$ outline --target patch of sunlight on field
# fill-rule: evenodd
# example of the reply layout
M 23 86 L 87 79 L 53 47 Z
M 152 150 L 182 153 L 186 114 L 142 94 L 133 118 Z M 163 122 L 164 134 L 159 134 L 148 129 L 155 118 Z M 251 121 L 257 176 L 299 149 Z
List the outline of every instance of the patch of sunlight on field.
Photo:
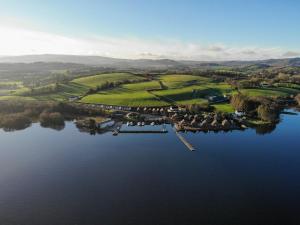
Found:
M 241 92 L 246 95 L 251 96 L 267 96 L 272 97 L 283 96 L 287 96 L 289 95 L 298 93 L 299 91 L 296 90 L 291 88 L 285 88 L 281 87 L 279 88 L 268 88 L 254 89 L 256 88 L 250 89 L 242 89 Z
M 105 83 L 106 82 L 113 82 L 129 80 L 129 81 L 138 80 L 143 80 L 144 78 L 131 74 L 127 73 L 111 73 L 107 74 L 102 74 L 85 77 L 75 79 L 71 82 L 86 86 L 90 88 L 94 88 Z
M 187 86 L 189 87 L 175 88 L 152 92 L 159 96 L 161 96 L 169 99 L 179 104 L 196 104 L 196 103 L 200 104 L 207 103 L 207 99 L 206 101 L 207 96 L 218 95 L 228 94 L 232 93 L 232 90 L 229 85 L 221 83 L 222 84 L 210 83 L 206 83 L 206 84 Z
M 83 98 L 81 101 L 87 103 L 98 103 L 115 105 L 132 106 L 163 106 L 168 105 L 168 103 L 158 98 L 154 95 L 145 90 L 154 89 L 159 89 L 160 87 L 158 81 L 148 81 L 150 82 L 145 82 L 129 84 L 125 84 L 120 87 L 110 90 L 106 91 L 102 91 L 96 94 L 89 95 Z
M 143 91 L 153 89 L 159 89 L 160 87 L 160 83 L 159 85 L 158 81 L 147 81 L 149 82 L 144 82 L 128 84 L 122 85 L 122 87 L 124 90 L 133 91 Z
M 178 74 L 174 75 L 163 75 L 158 78 L 168 87 L 171 88 L 178 88 L 190 85 L 194 85 L 198 83 L 205 83 L 210 82 L 210 79 L 205 77 L 190 75 L 181 75 Z
M 15 96 L 0 96 L 0 100 L 6 100 L 21 101 L 33 101 L 37 99 L 31 97 Z
M 208 104 L 208 101 L 206 99 L 200 98 L 196 98 L 194 99 L 182 100 L 178 100 L 175 102 L 179 105 L 184 105 L 197 104 L 201 105 L 206 104 Z
M 231 104 L 227 103 L 221 103 L 217 104 L 213 104 L 212 106 L 214 106 L 216 111 L 220 112 L 233 113 L 235 111 L 233 107 L 232 108 Z
M 124 92 L 120 93 L 114 92 L 116 93 L 110 92 L 102 92 L 98 94 L 89 95 L 80 100 L 82 101 L 80 102 L 91 103 L 99 103 L 111 105 L 133 106 L 163 106 L 168 105 L 167 103 L 156 98 L 156 97 L 145 91 L 138 91 L 136 92 L 132 92 L 128 93 Z

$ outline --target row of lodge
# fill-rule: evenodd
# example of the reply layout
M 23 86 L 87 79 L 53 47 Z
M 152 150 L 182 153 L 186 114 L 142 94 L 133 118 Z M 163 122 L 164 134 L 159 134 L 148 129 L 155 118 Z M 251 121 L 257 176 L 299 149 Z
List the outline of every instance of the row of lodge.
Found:
M 176 114 L 172 115 L 171 119 L 174 123 L 177 130 L 226 130 L 237 129 L 241 128 L 241 125 L 232 115 L 228 114 L 224 115 L 216 113 L 202 113 L 204 114 L 191 115 L 185 114 L 187 115 L 182 115 Z

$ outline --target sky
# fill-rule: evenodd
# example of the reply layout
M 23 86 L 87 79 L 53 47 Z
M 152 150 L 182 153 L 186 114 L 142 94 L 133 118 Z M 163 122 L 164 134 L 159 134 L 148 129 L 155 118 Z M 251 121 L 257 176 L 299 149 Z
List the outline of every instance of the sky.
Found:
M 21 0 L 0 0 L 0 55 L 55 54 L 94 55 L 121 58 L 163 58 L 193 60 L 247 60 L 273 58 L 295 57 L 300 56 L 300 12 L 300 1 L 292 0 L 196 0 L 78 0 Z

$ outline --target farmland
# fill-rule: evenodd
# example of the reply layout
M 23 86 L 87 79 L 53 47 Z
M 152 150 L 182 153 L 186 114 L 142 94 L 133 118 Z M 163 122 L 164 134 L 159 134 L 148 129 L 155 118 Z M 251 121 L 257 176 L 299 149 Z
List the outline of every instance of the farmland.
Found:
M 211 78 L 202 76 L 195 75 L 177 74 L 149 76 L 137 75 L 130 73 L 106 73 L 81 77 L 65 82 L 46 85 L 34 88 L 30 88 L 23 86 L 21 82 L 11 83 L 2 83 L 0 93 L 0 99 L 45 100 L 64 101 L 68 101 L 70 97 L 78 97 L 77 101 L 85 103 L 131 106 L 154 106 L 185 105 L 194 104 L 207 105 L 211 103 L 207 100 L 209 96 L 221 96 L 225 95 L 229 96 L 237 93 L 237 90 L 227 83 L 223 81 L 216 81 Z M 276 86 L 265 88 L 243 88 L 239 91 L 248 96 L 266 96 L 270 97 L 283 96 L 287 96 L 299 93 L 299 85 L 290 85 L 280 84 L 280 86 Z M 232 112 L 233 108 L 227 103 L 220 103 L 218 104 L 212 104 L 218 112 Z M 112 87 L 100 89 L 106 83 L 114 84 Z
M 188 104 L 202 104 L 207 103 L 206 96 L 210 95 L 230 93 L 231 90 L 229 86 L 225 84 L 213 83 L 210 79 L 198 76 L 184 75 L 162 75 L 151 81 L 131 84 L 126 84 L 114 89 L 102 92 L 84 97 L 81 101 L 87 103 L 98 103 L 118 105 L 139 106 L 164 106 L 172 104 L 177 104 L 181 105 Z

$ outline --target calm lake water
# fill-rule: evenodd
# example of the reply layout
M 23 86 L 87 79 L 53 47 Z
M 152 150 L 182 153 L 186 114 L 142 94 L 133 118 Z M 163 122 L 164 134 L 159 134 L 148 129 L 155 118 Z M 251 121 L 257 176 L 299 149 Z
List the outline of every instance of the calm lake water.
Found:
M 59 131 L 43 128 L 36 124 L 26 130 L 11 132 L 0 131 L 0 225 L 7 225 L 130 225 L 192 225 L 196 224 L 207 225 L 233 225 L 237 224 L 274 225 L 300 224 L 300 114 L 296 115 L 283 115 L 281 123 L 270 133 L 262 135 L 253 130 L 213 133 L 182 134 L 197 149 L 193 153 L 187 149 L 174 133 L 171 127 L 167 127 L 170 132 L 166 134 L 121 134 L 113 137 L 111 133 L 92 136 L 86 133 L 80 133 L 73 123 L 67 123 L 65 129 Z

